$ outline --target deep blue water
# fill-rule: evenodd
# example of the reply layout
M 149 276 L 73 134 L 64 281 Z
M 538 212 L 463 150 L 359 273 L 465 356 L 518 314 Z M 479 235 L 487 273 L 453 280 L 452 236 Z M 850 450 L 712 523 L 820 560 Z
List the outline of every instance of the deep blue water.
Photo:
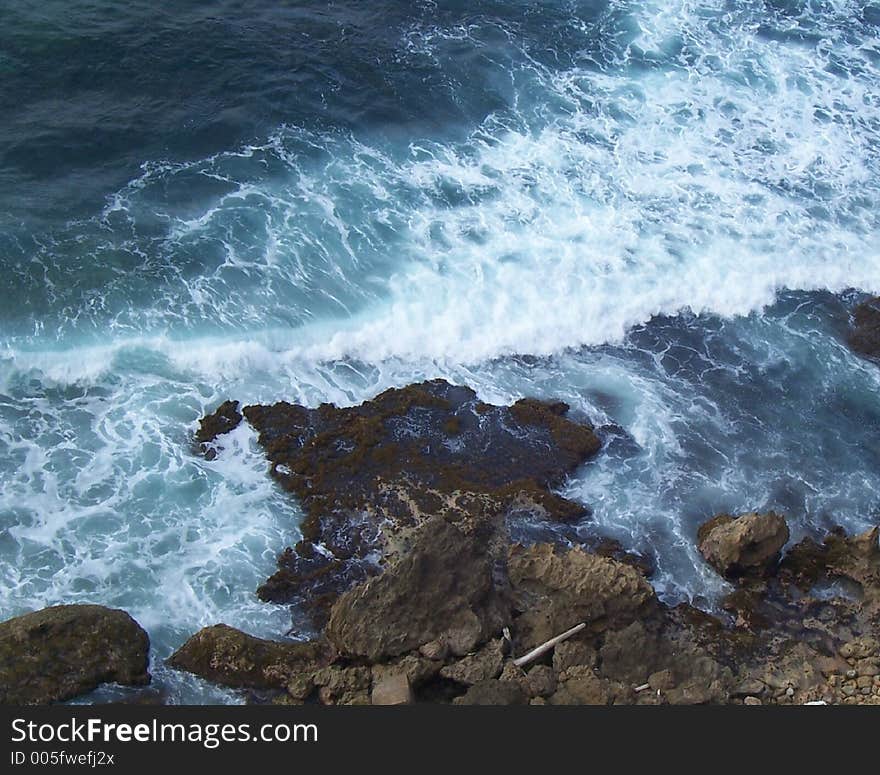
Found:
M 275 551 L 296 540 L 297 506 L 274 489 L 249 429 L 239 428 L 230 449 L 211 463 L 193 455 L 190 439 L 200 415 L 223 399 L 358 402 L 391 385 L 438 376 L 470 384 L 490 402 L 531 395 L 560 397 L 605 429 L 607 447 L 566 488 L 595 512 L 583 532 L 599 531 L 658 557 L 657 587 L 668 600 L 694 599 L 710 607 L 724 586 L 702 566 L 692 544 L 697 523 L 721 510 L 776 508 L 789 515 L 795 539 L 839 523 L 856 530 L 875 522 L 880 504 L 880 371 L 851 354 L 842 343 L 850 309 L 862 294 L 880 290 L 880 4 L 863 2 L 230 2 L 121 3 L 104 0 L 5 0 L 0 15 L 0 617 L 59 602 L 88 601 L 125 607 L 151 632 L 156 682 L 175 701 L 237 701 L 163 668 L 161 660 L 197 628 L 220 621 L 275 638 L 290 627 L 287 610 L 257 602 L 253 589 L 273 569 Z

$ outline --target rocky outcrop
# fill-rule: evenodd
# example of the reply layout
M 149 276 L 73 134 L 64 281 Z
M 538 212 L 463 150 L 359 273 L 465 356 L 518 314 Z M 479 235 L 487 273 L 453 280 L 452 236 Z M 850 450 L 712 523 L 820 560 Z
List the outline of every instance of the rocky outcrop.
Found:
M 471 389 L 437 380 L 387 391 L 356 407 L 340 408 L 326 403 L 315 409 L 283 402 L 267 406 L 244 406 L 243 414 L 255 429 L 271 463 L 271 474 L 283 487 L 298 497 L 305 513 L 301 542 L 279 555 L 278 570 L 258 591 L 262 599 L 275 602 L 299 601 L 322 625 L 331 605 L 341 593 L 374 574 L 397 553 L 406 551 L 406 533 L 436 515 L 465 532 L 491 533 L 511 510 L 536 512 L 551 520 L 566 521 L 584 516 L 586 507 L 554 494 L 553 489 L 563 483 L 567 475 L 597 452 L 601 443 L 589 423 L 567 419 L 568 405 L 523 399 L 508 407 L 484 404 Z M 215 451 L 217 431 L 237 425 L 237 406 L 228 401 L 202 422 L 199 441 Z
M 201 630 L 193 636 L 166 661 L 168 665 L 197 675 L 207 680 L 226 686 L 257 689 L 285 688 L 301 674 L 314 672 L 329 661 L 326 657 L 327 649 L 318 643 L 280 642 L 259 639 L 223 624 L 218 624 Z
M 874 297 L 858 305 L 853 312 L 853 321 L 848 337 L 848 344 L 856 352 L 869 358 L 876 359 L 880 358 L 880 297 Z
M 738 615 L 726 621 L 684 604 L 671 609 L 658 601 L 648 581 L 631 565 L 576 548 L 566 550 L 548 545 L 510 546 L 507 573 L 497 570 L 488 576 L 497 593 L 492 606 L 508 615 L 492 624 L 474 625 L 456 647 L 447 626 L 432 626 L 430 618 L 412 607 L 428 577 L 402 570 L 413 555 L 401 555 L 383 574 L 352 589 L 334 605 L 326 638 L 310 644 L 271 643 L 223 627 L 208 628 L 190 641 L 170 661 L 220 683 L 273 691 L 281 702 L 339 704 L 450 702 L 458 704 L 799 704 L 807 702 L 880 703 L 880 634 L 874 604 L 879 595 L 877 529 L 854 538 L 835 531 L 821 543 L 801 542 L 786 555 L 774 576 L 744 577 L 729 608 Z M 463 552 L 463 543 L 479 541 L 436 518 L 411 535 L 411 553 Z M 570 627 L 576 618 L 589 625 L 544 655 L 520 668 L 512 659 L 543 639 Z M 475 583 L 465 574 L 447 591 L 454 606 L 435 600 L 441 619 L 455 611 L 474 610 L 463 585 Z M 860 591 L 856 597 L 829 597 L 815 587 L 828 580 L 850 582 Z M 347 637 L 367 647 L 340 649 Z M 484 590 L 487 576 L 482 572 L 472 578 Z
M 697 538 L 699 550 L 705 559 L 721 574 L 728 577 L 765 573 L 778 559 L 782 549 L 789 539 L 789 529 L 784 518 L 772 512 L 763 514 L 750 513 L 735 517 L 725 514 L 717 516 L 700 526 Z
M 265 642 L 223 627 L 204 630 L 172 657 L 171 664 L 225 684 L 257 690 L 255 701 L 337 704 L 436 702 L 463 704 L 796 704 L 813 701 L 880 704 L 880 549 L 877 528 L 855 537 L 836 530 L 819 542 L 805 538 L 779 559 L 790 536 L 784 518 L 775 514 L 720 515 L 699 529 L 699 549 L 714 568 L 737 582 L 716 617 L 687 604 L 670 607 L 658 599 L 649 581 L 650 564 L 608 541 L 594 540 L 578 545 L 512 541 L 508 527 L 521 509 L 558 521 L 582 515 L 585 509 L 552 493 L 570 471 L 597 451 L 598 441 L 589 426 L 567 420 L 565 405 L 525 400 L 506 408 L 482 404 L 470 390 L 438 381 L 389 391 L 358 407 L 309 409 L 288 404 L 245 408 L 242 413 L 257 429 L 277 480 L 300 499 L 306 513 L 302 542 L 279 558 L 279 571 L 261 590 L 265 599 L 305 599 L 320 613 L 321 636 L 307 644 Z M 565 631 L 568 639 L 525 659 L 516 660 Z
M 464 655 L 499 631 L 507 621 L 508 609 L 504 590 L 496 585 L 493 575 L 493 559 L 477 536 L 468 536 L 440 516 L 431 518 L 409 538 L 413 545 L 411 550 L 380 575 L 346 592 L 333 606 L 326 629 L 327 638 L 341 654 L 351 658 L 361 657 L 376 661 L 397 656 L 433 642 L 440 642 L 454 655 Z
M 510 582 L 515 592 L 517 646 L 525 652 L 581 622 L 585 622 L 595 632 L 627 624 L 656 604 L 653 588 L 640 572 L 632 566 L 609 558 L 587 553 L 579 547 L 563 552 L 549 543 L 528 547 L 515 545 L 510 549 L 508 563 Z
M 149 639 L 145 631 L 124 611 L 95 605 L 61 605 L 23 615 L 0 623 L 0 704 L 24 705 L 45 704 L 70 699 L 90 691 L 105 683 L 117 683 L 127 685 L 146 685 L 150 680 L 148 669 Z
M 219 406 L 215 412 L 200 419 L 200 427 L 196 433 L 195 440 L 206 459 L 213 460 L 221 448 L 217 442 L 218 437 L 235 429 L 243 421 L 243 416 L 239 410 L 238 403 L 233 401 L 227 400 Z

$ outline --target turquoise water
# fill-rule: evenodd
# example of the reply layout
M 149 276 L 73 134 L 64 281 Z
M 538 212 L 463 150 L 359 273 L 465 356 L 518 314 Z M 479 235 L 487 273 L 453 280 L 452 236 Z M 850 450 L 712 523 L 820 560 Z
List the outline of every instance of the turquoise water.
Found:
M 880 7 L 876 3 L 620 2 L 212 3 L 13 2 L 0 9 L 0 601 L 2 617 L 53 603 L 87 601 L 124 607 L 151 632 L 156 683 L 175 702 L 240 701 L 162 668 L 161 660 L 199 627 L 222 621 L 258 635 L 279 637 L 291 627 L 290 611 L 257 601 L 253 590 L 273 570 L 275 552 L 296 540 L 299 507 L 274 488 L 250 430 L 239 427 L 225 453 L 209 463 L 195 454 L 190 441 L 199 417 L 223 400 L 355 403 L 391 386 L 439 376 L 472 385 L 485 400 L 501 402 L 528 395 L 561 397 L 605 429 L 606 450 L 566 488 L 595 512 L 583 532 L 600 531 L 657 557 L 660 594 L 711 606 L 724 587 L 700 562 L 692 546 L 696 524 L 717 511 L 775 507 L 790 515 L 794 538 L 840 523 L 855 530 L 876 521 L 880 474 L 878 373 L 843 345 L 849 310 L 863 292 L 880 292 Z M 294 612 L 294 637 L 309 634 Z

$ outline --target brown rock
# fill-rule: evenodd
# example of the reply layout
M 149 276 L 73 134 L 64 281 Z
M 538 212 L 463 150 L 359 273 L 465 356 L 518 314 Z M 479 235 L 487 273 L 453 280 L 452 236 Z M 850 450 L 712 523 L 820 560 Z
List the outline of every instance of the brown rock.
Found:
M 610 626 L 628 623 L 656 604 L 653 587 L 635 568 L 612 559 L 589 554 L 578 548 L 559 553 L 551 544 L 540 544 L 529 547 L 514 546 L 509 550 L 508 571 L 517 606 L 523 613 L 515 620 L 514 629 L 519 648 L 524 652 L 569 629 L 580 622 L 586 622 L 590 632 L 600 631 Z
M 339 594 L 377 572 L 376 556 L 390 562 L 406 551 L 406 531 L 437 515 L 467 532 L 497 530 L 510 508 L 533 512 L 551 520 L 566 521 L 585 515 L 585 507 L 552 492 L 568 475 L 598 451 L 600 442 L 590 425 L 566 419 L 567 404 L 524 399 L 507 408 L 481 403 L 471 389 L 436 380 L 386 391 L 359 406 L 342 408 L 327 404 L 314 409 L 282 402 L 269 406 L 246 406 L 242 413 L 255 428 L 272 466 L 272 474 L 282 487 L 298 496 L 305 512 L 300 543 L 279 554 L 278 572 L 257 591 L 263 599 L 278 602 L 301 601 L 322 623 L 328 607 Z
M 236 428 L 244 418 L 239 410 L 237 402 L 227 400 L 219 406 L 215 412 L 201 419 L 199 429 L 196 434 L 195 439 L 206 458 L 211 461 L 216 457 L 219 447 L 216 442 L 218 437 Z
M 325 705 L 370 705 L 371 670 L 367 667 L 343 667 L 335 665 L 331 665 L 316 671 L 312 679 L 319 688 L 318 696 L 321 703 Z
M 561 705 L 607 705 L 612 703 L 615 698 L 614 686 L 611 682 L 599 678 L 591 668 L 584 666 L 574 666 L 566 670 L 558 676 L 558 683 L 556 692 L 549 698 L 550 704 Z
M 311 688 L 309 676 L 325 658 L 325 648 L 316 642 L 277 642 L 257 638 L 223 624 L 218 624 L 201 630 L 193 636 L 166 661 L 169 666 L 198 675 L 207 680 L 227 686 L 263 689 L 268 688 L 288 688 L 288 684 L 293 684 L 292 697 L 302 690 L 307 695 Z
M 674 676 L 670 668 L 655 672 L 648 676 L 648 683 L 650 688 L 654 691 L 665 691 L 671 689 L 675 684 Z
M 496 640 L 487 644 L 478 652 L 443 667 L 439 672 L 442 677 L 467 685 L 472 685 L 488 679 L 497 678 L 501 673 L 503 661 L 503 655 L 500 641 Z
M 577 665 L 584 665 L 590 667 L 595 667 L 598 657 L 596 650 L 590 645 L 576 638 L 572 638 L 555 646 L 553 657 L 553 668 L 558 674 L 570 667 Z
M 145 631 L 124 611 L 93 605 L 61 605 L 26 614 L 0 623 L 0 704 L 21 705 L 45 704 L 66 700 L 93 690 L 101 684 L 112 682 L 128 685 L 143 685 L 149 683 L 148 663 L 149 639 Z
M 528 700 L 527 696 L 518 683 L 514 682 L 497 680 L 485 680 L 471 686 L 463 696 L 456 698 L 455 703 L 465 705 L 515 705 L 526 704 Z
M 494 582 L 492 561 L 480 545 L 441 517 L 435 517 L 428 520 L 414 535 L 412 549 L 382 574 L 347 592 L 333 605 L 325 634 L 341 654 L 377 661 L 402 654 L 435 640 L 445 641 L 454 654 L 466 653 L 499 631 L 505 623 L 508 607 Z
M 419 650 L 422 656 L 431 660 L 444 660 L 448 656 L 449 648 L 445 642 L 438 640 L 434 640 L 422 645 Z
M 607 633 L 604 643 L 599 653 L 601 664 L 601 674 L 605 677 L 638 685 L 645 683 L 649 674 L 653 672 L 657 664 L 658 639 L 656 634 L 648 630 L 641 621 L 635 621 L 623 629 Z
M 526 679 L 528 692 L 531 697 L 548 697 L 556 691 L 557 685 L 557 679 L 553 669 L 545 665 L 535 665 L 527 674 Z
M 414 703 L 414 699 L 409 680 L 405 673 L 396 673 L 387 676 L 378 682 L 374 682 L 371 697 L 371 705 L 402 705 Z
M 701 526 L 698 533 L 698 543 L 700 551 L 709 564 L 725 576 L 735 577 L 739 575 L 764 573 L 775 561 L 789 537 L 789 531 L 785 519 L 772 511 L 765 514 L 749 513 L 735 518 L 729 515 L 719 515 Z
M 379 663 L 372 665 L 372 671 L 374 684 L 387 678 L 402 674 L 406 676 L 412 688 L 416 689 L 437 676 L 442 666 L 440 662 L 423 658 L 415 653 L 411 653 L 388 663 Z

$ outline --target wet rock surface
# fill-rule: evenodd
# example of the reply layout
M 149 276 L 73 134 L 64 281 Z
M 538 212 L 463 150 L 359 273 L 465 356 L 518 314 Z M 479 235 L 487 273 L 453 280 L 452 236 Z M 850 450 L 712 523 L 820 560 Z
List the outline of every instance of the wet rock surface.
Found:
M 789 539 L 789 529 L 784 518 L 772 512 L 764 514 L 750 513 L 735 517 L 725 514 L 717 516 L 700 526 L 697 538 L 699 550 L 708 563 L 724 576 L 733 577 L 749 574 L 764 574 L 778 559 L 782 549 Z
M 873 359 L 880 359 L 880 297 L 875 297 L 863 302 L 856 307 L 853 313 L 853 321 L 848 337 L 848 343 L 855 352 Z
M 325 632 L 329 641 L 345 656 L 366 658 L 375 661 L 412 651 L 437 640 L 452 654 L 463 656 L 507 624 L 509 606 L 504 589 L 495 583 L 493 559 L 485 546 L 488 537 L 477 533 L 468 536 L 441 517 L 432 517 L 412 536 L 413 548 L 382 574 L 344 593 L 333 606 Z
M 386 391 L 358 406 L 346 408 L 325 404 L 313 409 L 282 402 L 267 406 L 245 406 L 242 414 L 255 429 L 271 463 L 271 474 L 283 487 L 297 496 L 305 513 L 301 542 L 280 554 L 278 571 L 258 590 L 262 600 L 277 602 L 300 601 L 321 625 L 337 595 L 379 571 L 379 564 L 406 550 L 406 533 L 436 515 L 465 531 L 492 532 L 511 509 L 534 511 L 550 520 L 564 521 L 583 517 L 586 507 L 553 493 L 568 475 L 597 452 L 601 444 L 589 423 L 568 420 L 566 403 L 523 399 L 508 407 L 482 403 L 471 389 L 437 380 Z M 223 427 L 234 427 L 237 409 L 229 401 L 203 421 L 200 440 L 218 444 L 214 432 Z
M 208 460 L 215 459 L 220 448 L 217 442 L 218 437 L 235 429 L 242 421 L 243 417 L 236 402 L 228 400 L 219 406 L 215 412 L 201 419 L 200 425 L 195 437 L 196 444 Z
M 735 585 L 716 616 L 686 604 L 671 607 L 658 600 L 642 564 L 617 546 L 520 545 L 509 538 L 505 515 L 525 501 L 551 518 L 564 518 L 578 508 L 550 492 L 572 468 L 596 452 L 590 427 L 568 425 L 562 405 L 522 402 L 510 408 L 481 406 L 469 390 L 435 382 L 389 392 L 353 410 L 283 406 L 245 408 L 244 415 L 259 429 L 276 477 L 307 505 L 307 539 L 287 554 L 291 564 L 280 569 L 287 594 L 320 596 L 327 613 L 321 637 L 308 644 L 262 642 L 226 628 L 200 632 L 172 658 L 172 664 L 223 684 L 262 690 L 259 701 L 337 704 L 436 702 L 463 704 L 798 704 L 809 702 L 880 704 L 880 549 L 877 529 L 853 537 L 835 529 L 820 542 L 805 538 L 779 557 L 790 535 L 783 516 L 774 514 L 723 515 L 708 522 L 697 538 L 705 558 Z M 567 640 L 525 660 L 514 660 L 583 623 Z M 320 568 L 333 583 L 327 589 L 302 575 L 307 567 Z M 465 447 L 451 446 L 450 414 L 461 421 L 453 429 Z M 371 569 L 363 570 L 366 549 L 380 556 Z M 332 561 L 317 549 L 326 539 L 333 548 Z M 308 564 L 311 550 L 323 556 L 325 564 Z
M 223 624 L 219 624 L 203 629 L 193 636 L 166 661 L 170 666 L 196 674 L 203 678 L 226 686 L 262 689 L 286 687 L 298 674 L 313 672 L 327 662 L 327 649 L 318 643 L 278 642 L 256 638 Z
M 146 632 L 124 611 L 93 605 L 65 605 L 47 608 L 0 623 L 0 704 L 22 705 L 45 704 L 67 700 L 90 691 L 105 683 L 116 683 L 135 686 L 149 684 L 148 662 L 149 640 Z

